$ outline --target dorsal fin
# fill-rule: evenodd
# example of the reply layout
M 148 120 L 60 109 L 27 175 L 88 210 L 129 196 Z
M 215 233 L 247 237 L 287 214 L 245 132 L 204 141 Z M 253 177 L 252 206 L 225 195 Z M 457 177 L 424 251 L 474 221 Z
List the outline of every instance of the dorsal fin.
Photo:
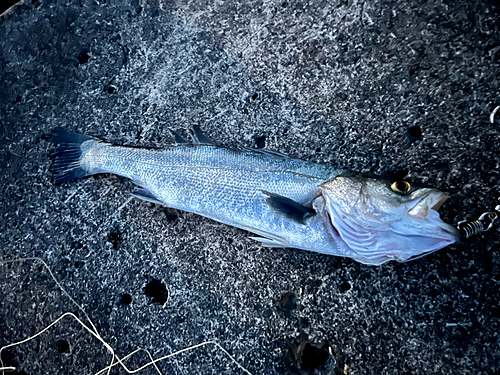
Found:
M 190 142 L 185 139 L 176 132 L 170 129 L 169 130 L 174 141 L 174 145 L 209 145 L 218 146 L 218 144 L 209 138 L 200 130 L 199 126 L 195 125 L 190 129 L 190 134 L 193 142 Z M 255 148 L 243 146 L 239 146 L 231 148 L 234 150 L 243 151 L 258 154 L 272 156 L 281 158 L 286 159 L 290 159 L 293 157 L 278 152 L 265 149 Z
M 170 129 L 169 130 L 170 134 L 174 141 L 174 144 L 178 145 L 181 144 L 189 144 L 189 142 L 183 138 L 176 132 Z
M 215 145 L 216 143 L 203 134 L 203 133 L 197 125 L 193 125 L 191 129 L 191 136 L 194 144 L 196 144 Z

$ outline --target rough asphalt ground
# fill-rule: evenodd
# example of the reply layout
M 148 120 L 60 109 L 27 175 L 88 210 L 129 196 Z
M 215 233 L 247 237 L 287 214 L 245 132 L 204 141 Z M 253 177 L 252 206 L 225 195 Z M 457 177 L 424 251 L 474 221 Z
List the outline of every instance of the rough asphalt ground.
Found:
M 197 216 L 129 199 L 132 183 L 116 176 L 92 177 L 55 186 L 48 171 L 50 146 L 43 136 L 57 126 L 121 144 L 161 147 L 169 143 L 168 128 L 183 134 L 195 124 L 220 144 L 262 147 L 308 160 L 377 174 L 408 175 L 411 181 L 448 191 L 452 197 L 441 209 L 442 217 L 453 224 L 465 217 L 475 218 L 493 207 L 500 192 L 500 111 L 491 124 L 489 115 L 499 103 L 500 9 L 499 1 L 283 1 L 179 2 L 58 1 L 32 0 L 17 6 L 0 19 L 0 256 L 3 260 L 37 256 L 45 260 L 64 289 L 84 308 L 102 336 L 122 357 L 141 346 L 156 358 L 208 340 L 215 340 L 252 374 L 490 374 L 500 371 L 500 256 L 500 227 L 411 263 L 372 267 L 349 260 L 291 249 L 267 249 L 248 239 L 248 233 Z M 60 290 L 39 261 L 0 264 L 0 347 L 35 334 L 67 311 L 85 316 Z M 73 320 L 67 317 L 37 339 L 5 351 L 1 357 L 21 374 L 94 374 L 109 364 L 111 357 L 105 347 Z M 211 344 L 157 363 L 162 374 L 244 374 L 226 354 Z M 148 356 L 140 352 L 125 363 L 132 369 L 148 362 Z M 152 366 L 140 374 L 158 374 Z M 126 374 L 116 366 L 110 373 Z

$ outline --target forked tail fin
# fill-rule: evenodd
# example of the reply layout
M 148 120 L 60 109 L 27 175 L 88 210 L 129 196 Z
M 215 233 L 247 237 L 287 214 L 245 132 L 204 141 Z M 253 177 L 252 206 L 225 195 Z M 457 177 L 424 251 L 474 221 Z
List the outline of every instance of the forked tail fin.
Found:
M 62 183 L 77 178 L 83 177 L 89 174 L 86 170 L 81 167 L 81 162 L 82 154 L 91 148 L 99 140 L 89 136 L 73 133 L 56 127 L 49 136 L 49 141 L 58 145 L 53 155 L 54 159 L 53 163 L 51 166 L 50 171 L 55 174 L 55 183 Z

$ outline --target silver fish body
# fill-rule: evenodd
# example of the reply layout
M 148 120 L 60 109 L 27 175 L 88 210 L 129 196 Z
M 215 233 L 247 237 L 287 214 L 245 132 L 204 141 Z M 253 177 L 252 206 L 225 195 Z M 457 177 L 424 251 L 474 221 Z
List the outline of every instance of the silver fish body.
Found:
M 276 214 L 266 202 L 265 190 L 305 205 L 311 204 L 317 194 L 319 185 L 331 179 L 342 172 L 325 166 L 248 149 L 242 150 L 234 150 L 212 145 L 182 145 L 165 148 L 164 150 L 150 150 L 99 144 L 82 157 L 81 166 L 91 174 L 106 172 L 130 178 L 140 187 L 153 195 L 153 199 L 169 207 L 198 214 L 228 225 L 243 229 L 259 235 L 262 242 L 269 246 L 292 247 L 332 254 L 338 253 L 338 247 L 317 217 L 304 225 Z
M 351 210 L 346 202 L 347 212 L 331 207 L 337 205 L 342 208 L 342 202 L 338 201 L 335 188 L 342 179 L 343 170 L 288 157 L 270 152 L 245 148 L 232 149 L 210 144 L 183 144 L 170 146 L 160 150 L 153 150 L 112 145 L 93 138 L 74 134 L 58 129 L 53 133 L 52 141 L 59 144 L 53 169 L 58 175 L 58 182 L 98 173 L 111 173 L 130 178 L 138 187 L 132 194 L 138 198 L 201 215 L 225 224 L 246 230 L 259 236 L 252 238 L 269 247 L 291 247 L 333 255 L 350 257 L 367 264 L 381 264 L 392 259 L 403 261 L 454 242 L 459 238 L 452 227 L 444 223 L 445 239 L 425 249 L 412 251 L 393 249 L 386 250 L 379 242 L 376 252 L 370 253 L 369 241 L 366 248 L 360 248 L 352 238 L 352 233 L 362 233 L 359 229 L 349 232 L 356 225 L 363 225 L 363 220 L 353 223 L 343 216 Z M 372 234 L 376 236 L 373 223 L 370 223 Z M 397 242 L 389 245 L 397 248 Z

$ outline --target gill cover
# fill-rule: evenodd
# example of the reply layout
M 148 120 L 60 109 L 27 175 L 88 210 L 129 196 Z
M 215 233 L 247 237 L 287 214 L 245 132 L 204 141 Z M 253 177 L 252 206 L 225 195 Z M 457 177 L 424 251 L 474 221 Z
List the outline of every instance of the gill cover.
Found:
M 458 241 L 459 233 L 454 227 L 442 221 L 437 210 L 449 196 L 436 189 L 424 188 L 417 189 L 405 188 L 406 184 L 400 184 L 396 190 L 395 185 L 385 180 L 358 176 L 340 176 L 321 185 L 320 190 L 325 200 L 325 209 L 331 225 L 353 258 L 362 263 L 376 265 L 392 260 L 403 262 L 432 252 Z

